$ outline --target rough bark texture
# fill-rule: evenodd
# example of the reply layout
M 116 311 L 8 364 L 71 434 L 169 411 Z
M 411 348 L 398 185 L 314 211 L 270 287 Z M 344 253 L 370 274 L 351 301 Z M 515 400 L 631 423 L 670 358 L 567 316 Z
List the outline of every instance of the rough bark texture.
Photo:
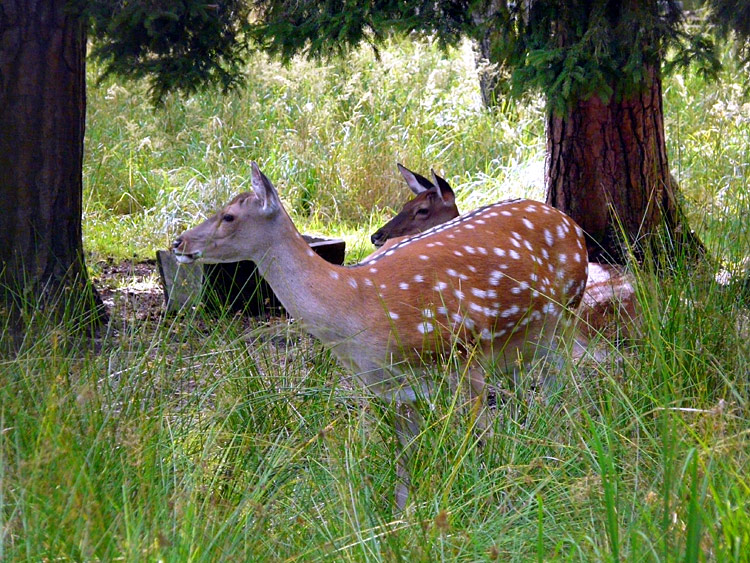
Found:
M 652 68 L 646 85 L 641 92 L 619 99 L 615 96 L 605 101 L 596 96 L 579 102 L 563 117 L 552 115 L 547 119 L 547 151 L 546 168 L 547 202 L 564 211 L 577 221 L 586 232 L 590 260 L 602 258 L 622 264 L 628 255 L 626 243 L 631 245 L 637 257 L 641 258 L 648 247 L 658 251 L 655 235 L 665 227 L 676 244 L 701 245 L 683 224 L 683 216 L 675 195 L 678 188 L 669 171 L 664 132 L 661 83 L 658 70 Z
M 497 32 L 489 25 L 499 8 L 498 0 L 494 0 L 487 3 L 483 10 L 473 10 L 472 19 L 476 26 L 483 31 L 475 41 L 473 47 L 481 96 L 484 107 L 493 107 L 500 100 L 507 96 L 508 92 L 501 80 L 501 72 L 497 64 L 492 64 L 495 59 L 492 52 L 493 36 Z
M 75 298 L 78 312 L 88 313 L 89 318 L 98 318 L 101 312 L 97 295 L 87 278 L 82 247 L 82 168 L 85 113 L 85 69 L 86 35 L 84 23 L 66 9 L 66 0 L 3 0 L 0 10 L 0 224 L 0 308 L 3 302 L 12 309 L 30 305 L 62 307 L 70 314 L 70 296 Z
M 488 108 L 493 107 L 501 96 L 499 85 L 499 74 L 495 65 L 491 64 L 491 40 L 488 34 L 474 43 L 474 52 L 480 91 L 481 96 L 484 107 Z

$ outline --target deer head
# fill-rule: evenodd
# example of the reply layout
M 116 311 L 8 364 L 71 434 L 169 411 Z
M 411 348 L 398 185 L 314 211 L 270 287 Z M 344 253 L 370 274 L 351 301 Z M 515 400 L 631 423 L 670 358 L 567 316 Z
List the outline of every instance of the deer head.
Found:
M 422 176 L 409 170 L 400 164 L 396 164 L 409 187 L 416 197 L 406 203 L 400 212 L 390 221 L 371 236 L 371 241 L 376 247 L 380 247 L 389 239 L 418 233 L 457 217 L 459 213 L 455 203 L 455 195 L 449 184 L 432 170 L 433 182 Z
M 204 263 L 217 263 L 232 262 L 248 259 L 262 259 L 266 251 L 273 246 L 274 235 L 290 221 L 280 201 L 278 194 L 268 179 L 253 162 L 252 182 L 253 192 L 242 193 L 234 198 L 217 213 L 194 228 L 184 233 L 173 242 L 173 250 L 179 263 L 187 263 L 198 260 Z

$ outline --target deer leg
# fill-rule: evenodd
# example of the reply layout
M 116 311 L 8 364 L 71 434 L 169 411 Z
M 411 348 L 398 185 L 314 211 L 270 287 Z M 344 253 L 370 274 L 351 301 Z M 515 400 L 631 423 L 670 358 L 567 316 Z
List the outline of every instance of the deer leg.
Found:
M 485 380 L 483 367 L 479 365 L 471 365 L 468 370 L 470 406 L 472 419 L 476 421 L 477 430 L 483 435 L 490 425 L 489 417 L 490 415 L 487 405 L 487 388 Z
M 395 491 L 396 508 L 400 511 L 404 509 L 408 498 L 410 483 L 410 478 L 408 467 L 415 445 L 415 438 L 419 434 L 421 425 L 421 416 L 412 403 L 398 403 L 394 417 L 394 424 L 397 436 L 401 445 L 401 451 L 397 463 L 397 473 L 398 481 Z

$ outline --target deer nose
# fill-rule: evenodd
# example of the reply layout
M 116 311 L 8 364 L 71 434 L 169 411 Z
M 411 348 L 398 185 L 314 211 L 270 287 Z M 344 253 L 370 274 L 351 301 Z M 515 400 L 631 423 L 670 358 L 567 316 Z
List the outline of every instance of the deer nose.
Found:
M 182 243 L 183 241 L 181 237 L 178 237 L 173 243 L 172 245 L 173 249 L 178 249 Z
M 380 246 L 385 243 L 385 238 L 381 230 L 378 230 L 378 231 L 371 235 L 371 242 L 376 246 Z

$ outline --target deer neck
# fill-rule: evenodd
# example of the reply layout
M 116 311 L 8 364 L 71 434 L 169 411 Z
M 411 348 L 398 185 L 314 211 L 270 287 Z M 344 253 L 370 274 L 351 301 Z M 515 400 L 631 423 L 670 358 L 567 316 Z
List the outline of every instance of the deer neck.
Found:
M 259 272 L 271 287 L 278 298 L 290 315 L 296 319 L 301 320 L 308 330 L 315 326 L 316 337 L 319 329 L 323 331 L 331 331 L 342 324 L 336 313 L 341 310 L 342 305 L 336 285 L 344 268 L 329 263 L 316 254 L 302 237 L 289 218 L 275 229 L 272 242 L 262 255 L 256 261 Z

